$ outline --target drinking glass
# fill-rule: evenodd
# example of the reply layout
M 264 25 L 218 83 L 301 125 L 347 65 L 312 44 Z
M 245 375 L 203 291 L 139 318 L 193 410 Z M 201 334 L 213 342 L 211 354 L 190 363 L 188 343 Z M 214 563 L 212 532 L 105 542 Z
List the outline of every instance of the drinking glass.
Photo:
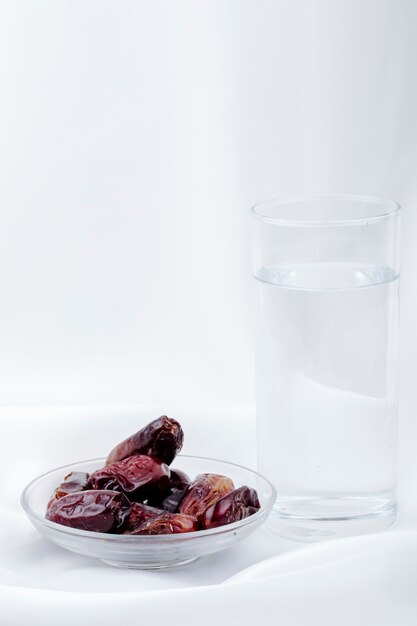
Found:
M 394 202 L 359 196 L 322 196 L 261 203 L 252 208 L 253 244 L 253 270 L 257 295 L 256 359 L 258 446 L 258 470 L 270 478 L 277 488 L 278 498 L 268 526 L 277 532 L 303 541 L 381 530 L 395 522 L 396 510 L 398 405 L 397 372 L 400 206 Z

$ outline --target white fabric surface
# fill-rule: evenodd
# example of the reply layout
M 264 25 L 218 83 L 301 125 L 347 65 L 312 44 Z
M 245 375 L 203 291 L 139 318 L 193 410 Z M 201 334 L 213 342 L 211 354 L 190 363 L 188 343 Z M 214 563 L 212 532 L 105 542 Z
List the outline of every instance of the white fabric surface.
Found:
M 417 535 L 400 531 L 411 526 L 407 519 L 401 520 L 397 530 L 378 536 L 328 542 L 310 547 L 275 537 L 263 530 L 229 550 L 177 569 L 155 572 L 116 569 L 62 550 L 44 540 L 29 523 L 19 505 L 20 492 L 26 482 L 36 475 L 61 464 L 102 455 L 118 440 L 161 412 L 157 407 L 70 407 L 64 408 L 0 410 L 0 420 L 3 445 L 0 472 L 4 477 L 0 505 L 0 626 L 82 626 L 123 624 L 127 626 L 166 621 L 175 624 L 251 624 L 262 619 L 263 624 L 274 624 L 285 619 L 286 626 L 377 624 L 384 626 L 414 626 L 417 619 Z M 184 453 L 207 455 L 253 465 L 254 420 L 249 411 L 177 407 L 168 412 L 181 420 L 186 434 Z M 282 553 L 282 560 L 261 561 Z

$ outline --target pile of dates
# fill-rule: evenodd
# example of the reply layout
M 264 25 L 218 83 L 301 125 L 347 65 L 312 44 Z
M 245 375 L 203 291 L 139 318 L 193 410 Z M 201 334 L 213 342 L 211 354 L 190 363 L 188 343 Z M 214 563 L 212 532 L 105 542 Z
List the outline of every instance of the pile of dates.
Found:
M 231 479 L 223 475 L 207 473 L 198 475 L 192 481 L 183 471 L 169 467 L 175 457 L 182 448 L 184 436 L 181 425 L 175 420 L 166 416 L 161 416 L 116 446 L 107 457 L 105 466 L 89 474 L 82 472 L 71 472 L 57 488 L 48 504 L 46 519 L 66 526 L 89 531 L 135 535 L 149 535 L 182 533 L 212 528 L 238 521 L 255 513 L 261 508 L 256 491 L 246 486 L 236 488 Z

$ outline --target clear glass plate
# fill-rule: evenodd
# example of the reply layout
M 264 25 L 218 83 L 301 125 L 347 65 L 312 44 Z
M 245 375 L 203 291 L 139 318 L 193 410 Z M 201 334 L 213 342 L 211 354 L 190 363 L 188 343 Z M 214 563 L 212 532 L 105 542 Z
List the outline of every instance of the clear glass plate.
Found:
M 253 470 L 228 462 L 202 457 L 180 455 L 176 458 L 175 466 L 184 471 L 192 478 L 200 473 L 214 473 L 227 475 L 233 480 L 236 487 L 246 485 L 256 489 L 261 503 L 261 509 L 253 515 L 238 522 L 216 528 L 181 534 L 149 536 L 134 536 L 99 533 L 70 528 L 45 519 L 46 507 L 52 493 L 57 486 L 70 471 L 85 471 L 90 473 L 104 465 L 105 458 L 88 460 L 60 467 L 43 474 L 28 484 L 21 495 L 21 503 L 31 522 L 46 538 L 63 548 L 86 556 L 98 558 L 108 564 L 120 567 L 151 569 L 182 565 L 201 557 L 223 550 L 244 539 L 264 523 L 276 500 L 276 490 L 270 481 Z

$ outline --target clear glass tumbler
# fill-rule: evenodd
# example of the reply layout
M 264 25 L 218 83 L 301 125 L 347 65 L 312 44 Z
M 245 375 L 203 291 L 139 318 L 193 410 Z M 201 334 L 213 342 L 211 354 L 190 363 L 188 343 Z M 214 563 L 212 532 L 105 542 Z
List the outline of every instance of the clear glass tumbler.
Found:
M 259 470 L 273 481 L 278 491 L 277 503 L 269 523 L 273 530 L 293 538 L 308 540 L 382 530 L 394 522 L 396 514 L 398 404 L 397 375 L 400 206 L 393 202 L 358 196 L 322 196 L 261 203 L 252 208 L 253 236 L 253 266 L 257 295 L 257 356 L 256 361 Z

